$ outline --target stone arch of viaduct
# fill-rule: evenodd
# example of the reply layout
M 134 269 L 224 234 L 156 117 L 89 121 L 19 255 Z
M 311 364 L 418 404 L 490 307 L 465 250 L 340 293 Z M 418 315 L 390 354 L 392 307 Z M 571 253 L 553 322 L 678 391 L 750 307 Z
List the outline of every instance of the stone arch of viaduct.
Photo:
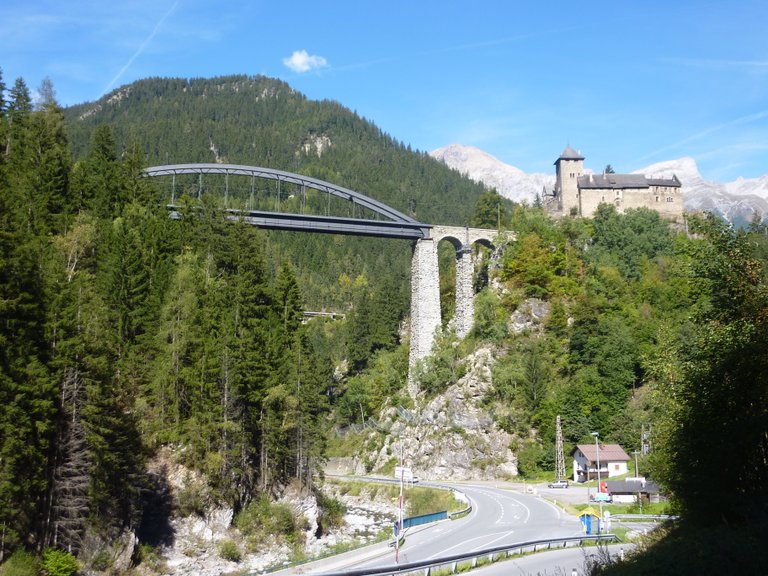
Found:
M 461 339 L 468 334 L 472 327 L 474 315 L 474 295 L 473 282 L 474 260 L 472 247 L 476 242 L 493 249 L 499 234 L 497 230 L 443 226 L 432 226 L 430 236 L 417 240 L 412 258 L 411 281 L 411 335 L 409 357 L 409 369 L 408 388 L 411 396 L 415 397 L 418 391 L 413 378 L 413 369 L 416 363 L 431 354 L 435 339 L 442 327 L 438 261 L 438 245 L 441 240 L 448 240 L 456 249 L 456 308 L 454 320 L 456 333 Z

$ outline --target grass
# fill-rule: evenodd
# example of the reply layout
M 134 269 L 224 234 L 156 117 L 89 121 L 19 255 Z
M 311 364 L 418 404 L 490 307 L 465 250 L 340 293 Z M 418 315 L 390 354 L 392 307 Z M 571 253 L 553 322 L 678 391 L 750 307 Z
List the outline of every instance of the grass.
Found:
M 449 512 L 459 511 L 465 508 L 466 504 L 456 499 L 452 491 L 429 488 L 410 488 L 405 493 L 409 515 L 416 516 L 445 510 Z
M 618 514 L 639 514 L 640 510 L 639 505 L 635 503 L 629 504 L 625 504 L 603 503 L 602 508 L 608 511 L 613 515 Z M 671 506 L 668 502 L 661 502 L 659 503 L 643 504 L 642 509 L 642 514 L 658 515 L 671 514 L 673 513 Z M 587 507 L 597 508 L 600 503 L 591 503 L 566 505 L 563 503 L 564 507 L 571 508 L 576 511 L 576 515 Z
M 451 512 L 462 510 L 466 505 L 455 498 L 452 491 L 448 490 L 415 486 L 405 486 L 404 492 L 407 514 L 411 516 L 416 516 L 445 510 Z M 398 484 L 351 481 L 326 479 L 326 482 L 341 485 L 340 493 L 356 496 L 367 493 L 371 499 L 380 498 L 396 501 L 399 497 L 400 489 Z
M 350 432 L 342 436 L 331 434 L 327 440 L 326 456 L 330 457 L 343 457 L 362 452 L 366 444 L 368 433 L 356 433 Z

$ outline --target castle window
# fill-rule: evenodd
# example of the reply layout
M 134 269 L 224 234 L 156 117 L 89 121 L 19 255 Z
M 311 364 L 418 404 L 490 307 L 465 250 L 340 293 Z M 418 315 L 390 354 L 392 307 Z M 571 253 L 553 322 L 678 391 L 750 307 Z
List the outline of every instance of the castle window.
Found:
M 659 196 L 655 196 L 655 201 L 658 202 L 659 202 Z
M 673 202 L 674 199 L 671 197 L 667 197 L 667 202 Z

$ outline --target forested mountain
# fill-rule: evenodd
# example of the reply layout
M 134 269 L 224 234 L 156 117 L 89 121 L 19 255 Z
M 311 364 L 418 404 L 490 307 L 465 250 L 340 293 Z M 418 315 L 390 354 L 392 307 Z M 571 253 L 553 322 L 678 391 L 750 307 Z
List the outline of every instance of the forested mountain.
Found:
M 321 462 L 329 407 L 344 390 L 333 371 L 348 365 L 352 374 L 364 369 L 373 353 L 399 345 L 399 327 L 408 309 L 409 242 L 270 232 L 226 221 L 217 210 L 186 210 L 192 201 L 181 197 L 182 220 L 169 220 L 158 184 L 140 176 L 144 166 L 168 162 L 225 161 L 297 171 L 363 192 L 425 220 L 460 223 L 467 220 L 482 189 L 424 155 L 412 152 L 338 104 L 310 102 L 281 82 L 264 78 L 233 77 L 210 80 L 145 80 L 116 91 L 99 102 L 62 110 L 55 101 L 53 86 L 46 81 L 35 104 L 22 78 L 9 90 L 0 84 L 0 214 L 2 235 L 0 365 L 0 557 L 22 546 L 63 548 L 77 554 L 91 534 L 108 541 L 125 531 L 142 533 L 144 511 L 159 489 L 146 471 L 145 461 L 161 446 L 177 446 L 180 459 L 207 477 L 206 497 L 244 511 L 261 494 L 276 493 L 292 479 L 309 486 Z M 327 308 L 347 313 L 346 323 L 300 321 L 305 309 Z
M 147 79 L 128 85 L 95 102 L 72 107 L 66 111 L 68 131 L 76 159 L 85 154 L 94 130 L 103 123 L 109 125 L 120 154 L 134 144 L 144 152 L 146 165 L 198 162 L 218 162 L 267 167 L 304 174 L 361 192 L 420 220 L 431 223 L 465 225 L 473 213 L 475 201 L 484 189 L 432 159 L 428 154 L 411 150 L 340 104 L 330 101 L 311 101 L 280 81 L 264 77 L 233 76 L 210 79 Z M 302 234 L 270 233 L 276 238 L 266 256 L 274 271 L 273 251 L 291 256 L 310 308 L 341 308 L 348 299 L 337 281 L 342 277 L 396 276 L 402 289 L 408 276 L 410 252 L 409 243 L 355 238 L 328 238 Z M 328 251 L 330 241 L 336 246 Z
M 641 425 L 654 426 L 654 452 L 644 464 L 672 492 L 684 516 L 701 525 L 754 523 L 766 514 L 766 362 L 766 229 L 759 225 L 737 232 L 713 220 L 691 222 L 692 236 L 676 233 L 652 210 L 617 212 L 603 205 L 592 219 L 550 220 L 538 206 L 513 205 L 423 154 L 412 151 L 335 102 L 311 102 L 280 81 L 240 76 L 207 80 L 149 79 L 121 88 L 97 102 L 61 110 L 47 82 L 35 104 L 22 78 L 8 90 L 0 77 L 0 561 L 20 550 L 68 549 L 95 571 L 100 564 L 93 552 L 128 533 L 147 547 L 163 543 L 157 519 L 175 505 L 177 513 L 200 514 L 213 502 L 229 505 L 242 523 L 269 516 L 262 505 L 291 482 L 311 491 L 326 452 L 330 429 L 396 412 L 395 405 L 418 411 L 420 403 L 443 393 L 465 373 L 464 358 L 480 346 L 493 348 L 492 380 L 484 405 L 491 420 L 511 435 L 517 465 L 524 475 L 552 468 L 555 415 L 562 415 L 567 442 L 583 442 L 593 430 L 631 450 L 637 446 Z M 406 395 L 407 348 L 399 330 L 408 313 L 409 242 L 267 231 L 224 219 L 220 211 L 186 193 L 177 197 L 181 218 L 171 221 L 165 209 L 169 188 L 140 174 L 147 165 L 196 161 L 242 163 L 299 172 L 362 192 L 426 222 L 506 228 L 518 237 L 490 267 L 486 258 L 476 274 L 477 303 L 474 332 L 459 343 L 448 329 L 419 375 L 420 398 Z M 204 479 L 204 488 L 167 502 L 167 486 L 146 465 L 164 449 Z M 510 317 L 535 299 L 549 307 L 539 329 L 512 330 Z M 372 429 L 359 436 L 355 451 L 386 454 L 386 429 Z M 301 321 L 306 308 L 345 312 L 345 321 Z M 470 433 L 455 426 L 440 433 L 469 438 Z M 451 297 L 450 265 L 441 288 Z M 725 484 L 729 497 L 711 499 Z

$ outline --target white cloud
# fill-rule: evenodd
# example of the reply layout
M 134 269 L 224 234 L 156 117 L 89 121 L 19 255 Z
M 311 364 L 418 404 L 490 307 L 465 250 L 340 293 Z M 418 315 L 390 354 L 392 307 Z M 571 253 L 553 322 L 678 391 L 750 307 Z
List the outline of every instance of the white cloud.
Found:
M 326 59 L 320 56 L 312 55 L 308 54 L 306 50 L 302 50 L 300 51 L 294 51 L 291 56 L 283 59 L 283 64 L 296 73 L 304 73 L 314 69 L 324 68 L 328 66 Z

